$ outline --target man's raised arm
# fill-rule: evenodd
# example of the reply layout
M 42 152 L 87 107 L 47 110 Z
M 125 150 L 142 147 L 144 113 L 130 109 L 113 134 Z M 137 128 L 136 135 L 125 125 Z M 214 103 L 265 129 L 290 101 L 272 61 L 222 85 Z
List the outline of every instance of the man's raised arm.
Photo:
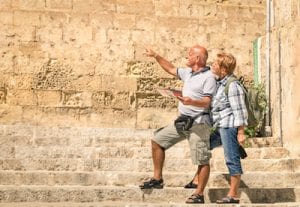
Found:
M 146 53 L 145 51 L 146 56 L 150 57 L 154 57 L 159 64 L 165 71 L 174 76 L 177 76 L 177 68 L 171 63 L 163 57 L 154 52 L 152 49 L 148 48 L 146 48 Z

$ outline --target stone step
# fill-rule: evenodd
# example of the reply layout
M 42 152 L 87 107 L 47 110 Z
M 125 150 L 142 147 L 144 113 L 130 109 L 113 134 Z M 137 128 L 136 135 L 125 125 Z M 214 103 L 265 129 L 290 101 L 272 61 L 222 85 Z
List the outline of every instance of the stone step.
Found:
M 70 185 L 93 186 L 107 186 L 111 185 L 116 186 L 138 186 L 144 181 L 150 178 L 153 174 L 149 173 L 134 172 L 130 171 L 126 172 L 111 171 L 93 172 L 72 172 L 68 171 L 62 172 L 36 171 L 0 171 L 0 185 L 47 185 L 51 186 Z M 241 187 L 258 188 L 270 188 L 275 187 L 288 188 L 297 186 L 300 182 L 300 172 L 297 173 L 293 172 L 247 172 L 242 176 Z M 184 173 L 164 172 L 165 187 L 182 187 L 191 180 L 195 173 Z M 225 173 L 211 173 L 209 181 L 207 186 L 213 188 L 224 188 L 228 187 L 229 179 L 228 173 L 224 172 Z
M 73 127 L 54 127 L 38 126 L 16 125 L 0 125 L 0 143 L 4 146 L 8 147 L 17 146 L 67 146 L 90 147 L 117 146 L 140 147 L 145 147 L 150 146 L 150 140 L 153 135 L 154 130 L 150 129 L 143 129 L 145 130 L 137 129 L 113 128 L 99 128 Z M 249 138 L 247 144 L 248 145 L 254 147 L 261 147 L 268 146 L 279 147 L 280 145 L 279 139 L 274 137 L 265 137 L 263 138 Z
M 114 135 L 110 135 L 110 137 L 106 137 L 100 134 L 101 135 L 87 136 L 78 136 L 62 137 L 58 135 L 55 135 L 47 137 L 36 137 L 36 135 L 29 136 L 23 135 L 14 136 L 8 135 L 0 135 L 0 140 L 1 146 L 11 147 L 18 146 L 32 146 L 37 147 L 60 146 L 71 147 L 69 146 L 78 147 L 110 147 L 121 146 L 129 148 L 134 147 L 149 147 L 151 144 L 151 136 L 139 137 L 132 136 L 134 137 L 118 137 L 118 134 Z M 261 138 L 249 138 L 246 143 L 247 147 L 257 148 L 262 147 L 280 147 L 280 144 L 277 138 L 269 137 L 265 137 Z M 180 145 L 182 143 L 186 143 L 186 141 L 182 141 L 176 145 Z
M 65 202 L 44 203 L 40 202 L 30 202 L 8 203 L 0 203 L 0 207 L 21 207 L 19 206 L 26 207 L 101 207 L 156 207 L 191 207 L 191 204 L 186 204 L 183 202 L 161 202 L 157 203 L 143 202 L 116 202 L 110 201 L 112 202 L 87 202 L 83 203 Z M 289 203 L 282 203 L 252 204 L 248 203 L 236 205 L 220 204 L 213 204 L 215 203 L 207 204 L 201 204 L 201 207 L 230 207 L 234 206 L 243 207 L 298 207 L 300 206 L 300 202 L 291 202 Z
M 274 172 L 276 171 L 281 172 L 299 172 L 300 168 L 300 159 L 292 159 L 288 158 L 278 159 L 249 159 L 245 158 L 247 159 L 242 160 L 242 166 L 244 171 L 247 172 L 255 171 Z M 211 171 L 216 171 L 223 172 L 227 170 L 227 168 L 223 160 L 212 160 L 211 165 Z
M 152 159 L 113 158 L 94 159 L 66 158 L 49 159 L 43 158 L 45 159 L 0 159 L 0 170 L 34 171 L 35 170 L 60 171 L 129 171 L 148 172 L 152 172 L 153 168 Z M 241 161 L 245 172 L 250 171 L 263 171 L 296 172 L 300 171 L 300 159 L 286 158 L 281 159 L 245 159 Z M 191 163 L 191 159 L 166 159 L 164 166 L 164 170 L 178 172 L 193 172 L 197 167 Z M 211 159 L 211 170 L 214 172 L 226 172 L 227 168 L 223 159 Z
M 30 159 L 42 159 L 71 158 L 93 159 L 108 158 L 120 158 L 151 159 L 151 149 L 150 145 L 147 147 L 129 147 L 121 145 L 112 147 L 108 146 L 96 147 L 85 147 L 63 146 L 44 146 L 40 147 L 26 146 L 19 146 L 8 148 L 7 147 L 1 150 L 0 154 L 2 158 Z M 261 148 L 246 148 L 248 159 L 270 159 L 289 158 L 289 152 L 286 148 L 280 147 L 265 147 Z M 166 151 L 166 156 L 168 159 L 172 159 L 176 158 L 180 159 L 184 158 L 186 159 L 190 158 L 190 151 L 187 143 L 182 143 L 178 146 L 175 146 Z M 213 159 L 224 159 L 223 147 L 219 147 L 212 150 Z
M 193 190 L 189 189 L 175 188 L 169 188 L 149 190 L 142 191 L 137 187 L 115 187 L 117 186 L 105 187 L 100 186 L 94 187 L 63 186 L 59 187 L 39 186 L 0 186 L 0 193 L 1 203 L 18 202 L 99 202 L 107 201 L 130 202 L 149 202 L 158 204 L 161 202 L 184 202 L 188 196 L 192 194 Z M 241 203 L 262 203 L 295 202 L 300 202 L 300 188 L 241 188 L 240 193 Z M 208 188 L 205 192 L 205 199 L 207 203 L 215 202 L 219 198 L 227 194 L 228 189 L 222 188 Z

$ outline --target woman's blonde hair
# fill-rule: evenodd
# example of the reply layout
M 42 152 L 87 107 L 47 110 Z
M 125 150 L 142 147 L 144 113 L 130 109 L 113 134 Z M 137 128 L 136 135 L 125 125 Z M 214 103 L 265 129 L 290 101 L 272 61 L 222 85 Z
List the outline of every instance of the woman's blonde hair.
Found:
M 236 66 L 236 59 L 232 54 L 228 53 L 221 53 L 217 54 L 217 61 L 220 67 L 220 68 L 224 68 L 226 71 L 226 73 L 231 74 L 233 73 Z

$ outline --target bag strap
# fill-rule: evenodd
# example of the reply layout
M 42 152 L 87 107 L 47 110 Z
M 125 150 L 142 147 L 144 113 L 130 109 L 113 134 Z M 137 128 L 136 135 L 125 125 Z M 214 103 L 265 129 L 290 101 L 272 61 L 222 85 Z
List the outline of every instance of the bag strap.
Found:
M 236 77 L 232 76 L 233 77 L 229 77 L 229 79 L 228 79 L 226 84 L 225 87 L 224 91 L 226 96 L 228 96 L 229 87 L 231 83 L 235 81 L 239 81 Z
M 240 81 L 234 76 L 230 76 L 232 77 L 229 77 L 226 83 L 224 91 L 225 94 L 228 98 L 228 93 L 230 84 L 235 81 Z M 217 120 L 214 124 L 213 126 L 216 127 L 220 121 L 221 120 Z
M 194 120 L 203 115 L 209 115 L 209 112 L 202 112 L 198 114 L 197 115 L 192 117 L 193 121 Z

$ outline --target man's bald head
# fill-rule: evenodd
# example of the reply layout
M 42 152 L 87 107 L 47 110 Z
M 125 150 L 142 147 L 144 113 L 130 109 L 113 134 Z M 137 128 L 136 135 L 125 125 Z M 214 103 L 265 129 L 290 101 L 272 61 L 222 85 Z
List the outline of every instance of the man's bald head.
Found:
M 206 64 L 208 57 L 208 53 L 206 49 L 206 48 L 203 47 L 197 44 L 197 45 L 192 46 L 191 49 L 193 52 L 195 54 L 200 57 L 201 61 L 201 66 L 204 66 L 202 67 L 206 66 Z

